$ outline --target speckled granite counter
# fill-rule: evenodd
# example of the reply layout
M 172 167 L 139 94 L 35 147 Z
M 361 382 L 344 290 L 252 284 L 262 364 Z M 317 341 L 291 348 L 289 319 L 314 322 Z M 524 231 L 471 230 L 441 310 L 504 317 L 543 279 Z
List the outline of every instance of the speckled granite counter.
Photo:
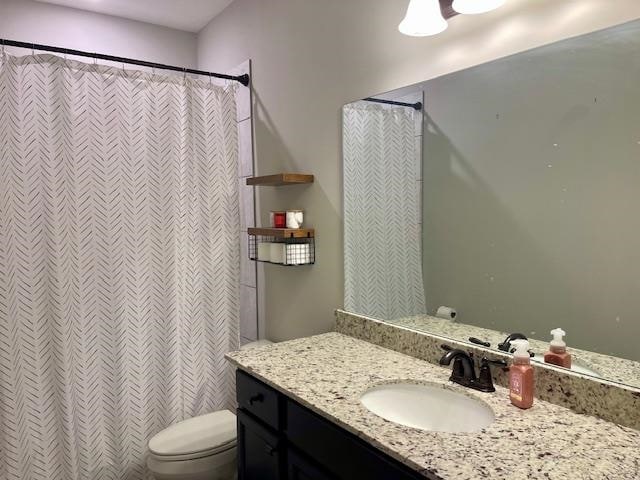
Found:
M 637 480 L 640 476 L 640 432 L 592 417 L 578 414 L 556 405 L 537 400 L 532 410 L 522 411 L 510 405 L 507 391 L 499 386 L 494 394 L 486 394 L 463 388 L 448 382 L 449 370 L 339 333 L 320 335 L 228 354 L 227 358 L 238 367 L 248 372 L 312 410 L 356 435 L 429 478 L 450 480 L 479 479 Z M 405 380 L 429 383 L 434 382 L 483 400 L 495 411 L 496 419 L 492 425 L 478 433 L 431 433 L 395 424 L 370 413 L 359 402 L 360 395 L 371 386 L 397 380 Z
M 442 319 L 427 315 L 414 316 L 389 320 L 388 323 L 432 334 L 439 335 L 466 342 L 469 337 L 474 337 L 490 342 L 494 348 L 505 339 L 508 333 Z M 590 369 L 595 371 L 599 377 L 627 385 L 640 387 L 640 362 L 574 348 L 570 344 L 569 349 L 574 358 L 574 363 L 581 364 Z M 529 338 L 531 349 L 539 355 L 543 355 L 548 348 L 549 342 Z M 583 370 L 578 373 L 588 373 Z

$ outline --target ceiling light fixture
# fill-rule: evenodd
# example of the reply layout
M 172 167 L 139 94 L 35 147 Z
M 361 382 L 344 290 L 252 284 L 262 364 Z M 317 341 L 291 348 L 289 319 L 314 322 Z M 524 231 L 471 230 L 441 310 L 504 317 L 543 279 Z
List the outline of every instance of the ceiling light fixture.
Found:
M 461 14 L 479 14 L 488 12 L 503 6 L 506 0 L 453 0 L 452 9 Z
M 410 36 L 429 36 L 438 34 L 445 30 L 448 26 L 447 22 L 443 17 L 438 0 L 410 0 L 406 15 L 400 24 L 398 28 L 401 33 Z

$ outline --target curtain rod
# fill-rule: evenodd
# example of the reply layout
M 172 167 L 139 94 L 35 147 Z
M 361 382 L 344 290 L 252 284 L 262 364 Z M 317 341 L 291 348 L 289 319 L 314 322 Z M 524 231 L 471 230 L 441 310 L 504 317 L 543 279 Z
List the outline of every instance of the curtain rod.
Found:
M 5 46 L 17 47 L 35 50 L 59 53 L 109 61 L 153 68 L 180 72 L 224 79 L 236 81 L 245 86 L 249 86 L 250 78 L 248 74 L 236 76 L 224 74 L 203 71 L 181 67 L 174 66 L 134 59 L 81 51 L 65 48 L 24 42 L 2 39 L 0 39 L 0 45 Z
M 370 97 L 362 99 L 365 101 L 391 105 L 395 105 L 409 107 L 414 109 L 418 111 L 422 111 L 423 105 L 421 102 L 413 103 L 408 103 L 400 102 L 389 100 L 378 99 Z

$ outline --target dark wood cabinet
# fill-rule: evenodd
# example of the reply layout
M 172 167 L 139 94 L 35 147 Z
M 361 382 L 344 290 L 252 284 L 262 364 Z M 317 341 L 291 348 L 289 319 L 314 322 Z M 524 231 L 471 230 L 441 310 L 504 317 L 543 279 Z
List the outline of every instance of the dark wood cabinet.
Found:
M 336 480 L 337 477 L 333 476 L 325 471 L 320 466 L 298 454 L 293 448 L 289 448 L 287 452 L 287 464 L 288 480 Z
M 262 425 L 240 409 L 237 412 L 237 440 L 238 462 L 238 480 L 250 480 L 254 479 L 269 480 L 279 480 L 283 478 L 281 449 L 282 445 L 278 436 Z
M 239 480 L 352 480 L 356 479 L 379 480 L 412 480 L 425 479 L 422 475 L 408 468 L 359 438 L 313 412 L 251 376 L 239 370 L 237 372 L 238 420 L 238 458 Z

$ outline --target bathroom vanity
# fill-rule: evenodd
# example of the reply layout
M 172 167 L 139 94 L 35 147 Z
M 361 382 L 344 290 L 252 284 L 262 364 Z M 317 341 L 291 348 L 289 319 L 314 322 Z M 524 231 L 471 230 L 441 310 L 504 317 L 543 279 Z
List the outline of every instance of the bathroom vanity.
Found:
M 252 376 L 237 370 L 237 398 L 239 479 L 279 480 L 285 478 L 292 480 L 317 480 L 366 478 L 370 480 L 411 480 L 423 477 L 368 444 L 347 431 L 330 422 Z
M 262 479 L 410 479 L 419 478 L 442 479 L 598 479 L 634 480 L 640 477 L 640 432 L 590 416 L 578 414 L 564 407 L 538 400 L 530 410 L 524 411 L 510 405 L 507 390 L 497 385 L 494 394 L 472 391 L 448 382 L 451 370 L 336 332 L 230 354 L 226 357 L 237 367 L 239 479 L 243 480 Z M 371 412 L 361 402 L 362 395 L 373 387 L 394 383 L 405 382 L 441 388 L 467 397 L 490 408 L 495 418 L 488 426 L 477 431 L 453 433 L 424 430 L 389 421 Z

